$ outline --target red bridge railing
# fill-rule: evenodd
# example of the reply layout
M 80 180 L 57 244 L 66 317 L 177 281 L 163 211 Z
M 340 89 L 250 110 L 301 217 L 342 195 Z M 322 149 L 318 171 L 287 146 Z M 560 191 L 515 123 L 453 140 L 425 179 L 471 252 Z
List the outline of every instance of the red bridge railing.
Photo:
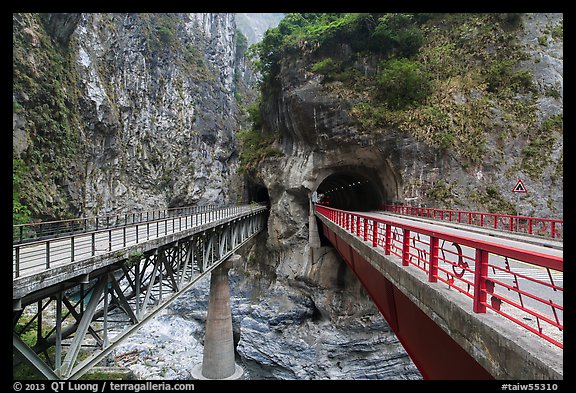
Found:
M 344 211 L 316 204 L 315 211 L 374 247 L 382 248 L 385 255 L 396 255 L 402 262 L 402 266 L 418 268 L 427 275 L 429 282 L 441 282 L 470 298 L 473 312 L 484 313 L 488 309 L 501 315 L 558 347 L 563 348 L 563 257 L 550 255 L 495 243 L 480 242 L 476 239 L 399 223 L 392 219 L 376 218 L 369 215 Z
M 440 220 L 492 228 L 496 229 L 554 238 L 563 239 L 563 220 L 542 218 L 482 212 L 463 211 L 457 210 L 395 205 L 385 205 L 383 210 L 395 213 L 430 218 Z

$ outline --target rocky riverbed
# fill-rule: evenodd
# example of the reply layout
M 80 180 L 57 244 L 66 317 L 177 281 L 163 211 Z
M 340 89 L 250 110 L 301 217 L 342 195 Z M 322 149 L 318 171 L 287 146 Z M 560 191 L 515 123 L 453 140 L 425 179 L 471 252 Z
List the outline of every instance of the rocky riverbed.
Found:
M 303 289 L 254 280 L 252 285 L 233 269 L 230 274 L 234 335 L 237 354 L 236 362 L 244 367 L 244 379 L 263 379 L 422 379 L 420 374 L 392 332 L 374 306 L 372 311 L 365 308 L 357 315 L 329 317 L 320 312 L 311 297 Z M 191 379 L 191 369 L 202 361 L 204 327 L 207 311 L 209 277 L 205 277 L 158 316 L 153 319 L 119 345 L 112 354 L 115 365 L 129 368 L 138 379 Z

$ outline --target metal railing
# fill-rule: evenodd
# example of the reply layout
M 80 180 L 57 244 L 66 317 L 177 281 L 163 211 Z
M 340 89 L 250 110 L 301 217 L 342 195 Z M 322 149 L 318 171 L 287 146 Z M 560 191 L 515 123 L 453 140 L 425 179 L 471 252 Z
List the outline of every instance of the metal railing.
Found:
M 527 330 L 555 345 L 562 348 L 563 315 L 563 257 L 493 243 L 483 242 L 461 235 L 456 235 L 395 222 L 391 219 L 377 218 L 365 214 L 349 212 L 317 205 L 315 211 L 374 247 L 382 248 L 385 255 L 394 255 L 401 259 L 403 267 L 414 266 L 426 274 L 429 282 L 441 282 L 471 299 L 473 312 L 484 313 L 489 309 L 507 318 Z
M 554 239 L 563 239 L 563 220 L 493 213 L 466 211 L 397 205 L 385 205 L 384 210 L 390 212 L 407 215 L 423 217 L 439 220 L 491 228 L 495 229 L 553 238 Z
M 177 216 L 184 216 L 215 211 L 232 206 L 232 204 L 225 205 L 214 205 L 192 206 L 136 212 L 98 216 L 77 218 L 72 219 L 21 224 L 13 226 L 13 244 L 23 243 L 38 240 L 54 238 L 72 234 L 124 226 L 132 224 L 149 222 Z
M 16 278 L 77 261 L 97 255 L 114 251 L 150 240 L 223 219 L 236 216 L 240 214 L 248 214 L 262 210 L 267 208 L 257 204 L 231 206 L 203 208 L 185 210 L 186 215 L 170 214 L 157 219 L 131 221 L 127 223 L 117 221 L 103 228 L 95 226 L 94 229 L 82 229 L 71 233 L 66 231 L 53 234 L 47 238 L 30 238 L 25 242 L 18 242 L 13 244 L 13 277 Z

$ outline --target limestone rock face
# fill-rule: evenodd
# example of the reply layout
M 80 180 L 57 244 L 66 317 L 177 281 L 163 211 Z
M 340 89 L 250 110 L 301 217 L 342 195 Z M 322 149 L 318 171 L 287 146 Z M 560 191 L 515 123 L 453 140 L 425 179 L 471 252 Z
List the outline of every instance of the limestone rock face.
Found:
M 47 206 L 44 195 L 23 195 L 32 212 L 59 218 L 68 215 L 90 215 L 208 203 L 222 203 L 230 199 L 230 177 L 236 172 L 237 151 L 235 135 L 239 111 L 236 95 L 239 87 L 235 75 L 244 73 L 243 53 L 237 51 L 235 38 L 236 28 L 234 14 L 117 14 L 87 13 L 83 14 L 20 14 L 15 16 L 16 60 L 14 131 L 14 154 L 41 171 L 46 160 L 57 162 L 59 171 L 72 169 L 68 190 L 62 189 L 57 199 L 64 200 L 58 211 Z M 66 135 L 59 129 L 60 113 L 52 113 L 50 105 L 57 111 L 62 108 L 62 118 L 72 124 L 65 128 Z M 56 150 L 63 144 L 70 146 L 68 157 Z M 50 183 L 52 175 L 43 172 L 42 183 Z M 47 106 L 46 97 L 63 98 Z M 58 79 L 52 86 L 41 80 Z M 30 81 L 34 81 L 37 89 L 29 88 Z M 51 150 L 45 140 L 55 142 Z
M 563 189 L 562 182 L 563 143 L 561 130 L 547 130 L 546 122 L 561 121 L 563 108 L 563 41 L 551 31 L 562 31 L 562 14 L 525 14 L 511 45 L 524 54 L 517 67 L 518 71 L 528 72 L 536 92 L 530 97 L 518 95 L 513 99 L 535 110 L 535 127 L 540 127 L 547 136 L 536 135 L 528 130 L 503 141 L 499 139 L 502 127 L 509 127 L 510 117 L 497 102 L 490 103 L 492 119 L 486 120 L 486 150 L 481 162 L 467 166 L 455 152 L 444 152 L 392 126 L 387 129 L 365 130 L 351 114 L 359 96 L 346 91 L 338 82 L 322 83 L 322 75 L 312 72 L 311 63 L 325 57 L 312 58 L 304 51 L 297 56 L 288 56 L 282 59 L 275 92 L 263 102 L 264 131 L 279 134 L 277 146 L 284 155 L 267 158 L 252 175 L 268 190 L 271 202 L 268 236 L 269 252 L 279 254 L 276 274 L 284 277 L 306 279 L 308 251 L 308 219 L 310 194 L 329 176 L 335 173 L 353 173 L 367 177 L 379 185 L 385 202 L 486 211 L 495 201 L 516 207 L 516 196 L 511 190 L 521 178 L 530 192 L 519 199 L 518 212 L 525 215 L 563 218 Z M 460 92 L 455 88 L 450 95 L 455 104 L 482 99 L 482 92 Z M 538 147 L 551 149 L 543 161 L 531 161 L 531 153 Z M 346 46 L 342 45 L 340 53 L 324 54 L 339 59 L 346 56 Z M 531 165 L 534 171 L 527 173 Z M 528 127 L 521 124 L 516 128 Z
M 89 113 L 88 134 L 90 138 L 89 163 L 86 176 L 86 206 L 88 210 L 113 211 L 118 207 L 128 209 L 224 202 L 227 197 L 227 181 L 233 168 L 236 148 L 234 137 L 237 109 L 234 94 L 235 48 L 233 44 L 235 29 L 233 14 L 147 15 L 91 15 L 84 16 L 75 34 L 78 54 L 78 69 L 85 93 L 81 104 L 84 112 Z

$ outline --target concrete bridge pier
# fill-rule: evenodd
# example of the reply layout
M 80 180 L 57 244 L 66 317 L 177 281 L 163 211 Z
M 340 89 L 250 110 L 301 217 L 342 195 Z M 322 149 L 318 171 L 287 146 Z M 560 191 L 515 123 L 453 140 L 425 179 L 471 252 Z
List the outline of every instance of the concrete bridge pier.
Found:
M 240 261 L 240 255 L 234 254 L 211 272 L 211 278 L 208 311 L 204 343 L 203 362 L 192 370 L 192 377 L 199 380 L 214 379 L 224 379 L 231 380 L 240 379 L 244 373 L 241 366 L 235 364 L 235 357 L 233 341 L 232 319 L 230 301 L 230 290 L 228 276 L 228 272 L 234 265 Z
M 319 233 L 318 224 L 317 226 L 316 216 L 314 212 L 314 205 L 311 197 L 310 201 L 309 226 L 309 244 L 311 248 L 321 248 L 321 243 Z

